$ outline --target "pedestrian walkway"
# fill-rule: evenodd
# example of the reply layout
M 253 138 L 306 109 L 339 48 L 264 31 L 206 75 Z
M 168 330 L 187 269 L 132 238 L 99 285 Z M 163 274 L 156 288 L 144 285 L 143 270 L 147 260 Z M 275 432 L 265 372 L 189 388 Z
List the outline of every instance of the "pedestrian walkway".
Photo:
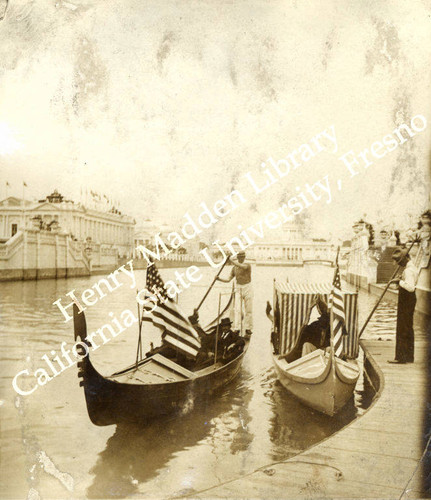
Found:
M 243 498 L 281 498 L 285 499 L 316 498 L 372 498 L 389 499 L 430 497 L 423 489 L 423 469 L 421 460 L 425 447 L 423 425 L 427 388 L 427 363 L 426 356 L 427 348 L 425 338 L 415 342 L 415 363 L 403 365 L 388 364 L 387 360 L 394 358 L 394 343 L 383 340 L 362 340 L 362 346 L 366 354 L 365 368 L 370 380 L 378 392 L 375 402 L 366 413 L 338 432 L 317 445 L 294 457 L 266 468 L 259 469 L 243 477 L 211 488 L 195 495 L 202 498 L 214 497 Z

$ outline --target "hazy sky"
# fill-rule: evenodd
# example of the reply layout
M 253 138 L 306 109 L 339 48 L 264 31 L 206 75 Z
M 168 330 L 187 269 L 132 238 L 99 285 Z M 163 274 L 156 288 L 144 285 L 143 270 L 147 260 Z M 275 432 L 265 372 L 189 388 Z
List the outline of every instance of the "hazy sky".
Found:
M 21 195 L 23 179 L 28 184 L 27 197 L 41 198 L 57 187 L 63 194 L 79 200 L 81 187 L 121 201 L 121 209 L 141 220 L 149 218 L 174 224 L 187 211 L 198 215 L 200 201 L 210 205 L 234 188 L 252 194 L 244 176 L 248 170 L 257 174 L 263 161 L 281 158 L 333 124 L 339 147 L 338 153 L 324 152 L 260 195 L 251 196 L 224 230 L 226 235 L 235 230 L 237 224 L 248 225 L 296 194 L 294 189 L 328 176 L 332 183 L 342 179 L 342 191 L 333 192 L 332 203 L 316 202 L 308 211 L 314 228 L 320 233 L 349 234 L 352 222 L 365 214 L 372 223 L 382 219 L 388 224 L 403 224 L 408 213 L 417 215 L 428 206 L 431 124 L 431 10 L 427 1 L 218 1 L 167 1 L 115 0 L 69 2 L 10 0 L 4 20 L 0 22 L 0 142 L 1 193 L 4 197 L 6 180 L 11 184 L 9 194 Z M 419 113 L 429 120 L 428 128 L 352 179 L 338 157 L 351 149 L 358 152 Z

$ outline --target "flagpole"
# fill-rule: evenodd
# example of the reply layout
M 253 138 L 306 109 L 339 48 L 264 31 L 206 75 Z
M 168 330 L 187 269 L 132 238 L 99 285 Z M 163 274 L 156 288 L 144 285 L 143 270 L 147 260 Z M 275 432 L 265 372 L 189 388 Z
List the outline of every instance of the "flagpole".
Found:
M 334 304 L 334 290 L 336 277 L 339 272 L 338 261 L 340 246 L 338 246 L 335 261 L 335 268 L 333 280 L 332 285 L 332 290 L 329 299 L 329 311 L 330 315 L 329 319 L 330 323 L 330 361 L 332 365 L 332 369 L 334 382 L 334 385 L 336 381 L 335 358 L 334 333 L 333 329 L 334 325 L 334 314 L 333 310 Z
M 333 325 L 334 321 L 333 308 L 333 289 L 332 291 L 332 297 L 330 311 L 330 349 L 329 360 L 327 361 L 331 363 L 331 368 L 333 380 L 334 388 L 336 383 L 336 371 L 335 362 L 336 364 L 335 355 L 334 338 Z M 331 396 L 333 400 L 333 410 L 335 410 L 335 394 L 336 393 L 332 392 Z M 337 254 L 337 260 L 338 258 L 338 252 Z
M 334 273 L 333 282 L 334 282 L 336 276 L 338 264 L 338 260 L 340 249 L 340 245 L 339 247 L 338 245 L 337 250 L 335 261 L 335 269 Z
M 138 321 L 139 333 L 137 349 L 136 358 L 136 370 L 138 366 L 138 362 L 139 356 L 140 354 L 142 360 L 142 347 L 141 334 L 142 322 L 142 318 L 140 312 L 139 302 L 137 300 L 138 317 Z M 138 290 L 137 293 L 138 295 Z

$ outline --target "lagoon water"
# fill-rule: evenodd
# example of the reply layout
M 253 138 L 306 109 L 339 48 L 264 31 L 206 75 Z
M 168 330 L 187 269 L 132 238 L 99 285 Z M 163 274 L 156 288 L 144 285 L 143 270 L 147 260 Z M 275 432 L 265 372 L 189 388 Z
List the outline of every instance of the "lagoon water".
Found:
M 138 427 L 96 427 L 88 420 L 83 389 L 79 386 L 76 366 L 72 366 L 28 397 L 19 396 L 13 391 L 11 382 L 15 374 L 27 367 L 30 371 L 46 366 L 41 357 L 59 349 L 63 340 L 73 345 L 73 321 L 65 323 L 62 314 L 52 303 L 74 288 L 78 294 L 101 278 L 97 276 L 71 279 L 2 283 L 0 287 L 1 379 L 1 498 L 140 498 L 188 495 L 202 491 L 211 496 L 211 487 L 261 468 L 270 474 L 271 464 L 287 458 L 313 445 L 341 428 L 366 409 L 371 397 L 359 382 L 353 402 L 334 418 L 321 415 L 305 407 L 288 394 L 277 381 L 272 366 L 270 343 L 270 324 L 265 315 L 266 300 L 272 301 L 272 279 L 331 281 L 333 269 L 313 266 L 309 268 L 253 267 L 254 301 L 254 333 L 239 377 L 209 403 L 196 406 L 184 415 L 159 419 Z M 137 326 L 133 326 L 93 353 L 92 360 L 102 374 L 107 375 L 133 362 L 136 354 Z M 89 331 L 93 331 L 110 320 L 108 312 L 118 315 L 126 308 L 136 311 L 135 290 L 131 289 L 125 278 L 124 285 L 87 310 L 86 315 Z M 189 315 L 202 297 L 214 276 L 214 269 L 202 268 L 203 280 L 182 293 L 179 303 Z M 229 285 L 220 284 L 215 287 L 201 309 L 201 324 L 216 316 L 219 293 L 228 293 Z M 394 328 L 394 307 L 386 304 L 372 326 L 391 338 Z M 360 317 L 365 318 L 376 298 L 365 295 L 360 296 Z M 157 340 L 157 331 L 144 330 L 145 345 Z M 145 286 L 145 271 L 137 271 L 139 287 Z M 162 269 L 163 279 L 173 278 L 174 269 Z

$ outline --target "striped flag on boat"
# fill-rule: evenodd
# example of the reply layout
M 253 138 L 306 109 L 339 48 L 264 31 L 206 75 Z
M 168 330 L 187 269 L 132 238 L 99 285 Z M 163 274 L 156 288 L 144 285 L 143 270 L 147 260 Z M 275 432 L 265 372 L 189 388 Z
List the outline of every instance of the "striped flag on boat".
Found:
M 163 331 L 162 335 L 162 339 L 164 343 L 169 345 L 190 358 L 195 358 L 199 352 L 201 347 L 200 339 L 198 334 L 176 303 L 167 295 L 163 281 L 154 263 L 147 269 L 146 288 L 151 296 L 158 295 L 158 306 L 151 312 L 152 306 L 144 306 L 143 311 L 142 320 L 150 322 L 155 326 Z
M 343 355 L 343 331 L 345 328 L 345 312 L 343 295 L 341 289 L 341 281 L 338 263 L 337 262 L 332 291 L 329 298 L 329 308 L 332 309 L 333 315 L 332 331 L 335 355 L 339 357 Z

